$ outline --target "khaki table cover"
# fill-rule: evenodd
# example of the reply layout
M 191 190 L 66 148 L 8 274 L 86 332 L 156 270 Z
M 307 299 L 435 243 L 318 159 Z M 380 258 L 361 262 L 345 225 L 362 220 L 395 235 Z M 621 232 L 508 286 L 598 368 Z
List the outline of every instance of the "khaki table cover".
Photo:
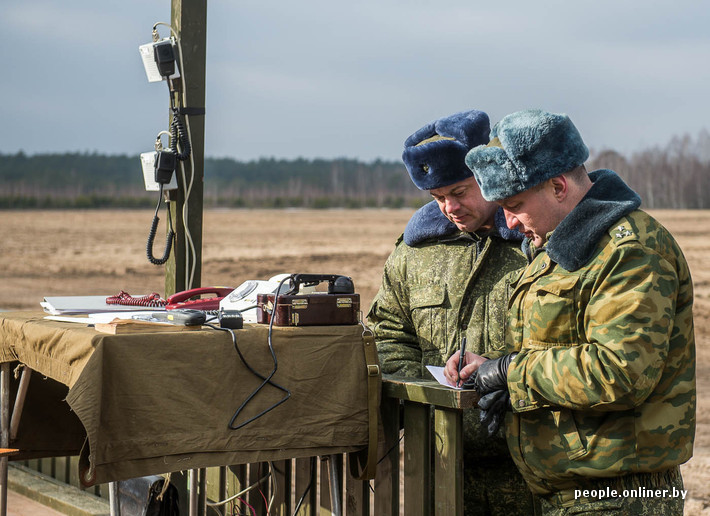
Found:
M 240 404 L 262 383 L 241 361 L 228 333 L 206 328 L 201 331 L 118 335 L 103 334 L 86 325 L 45 320 L 43 312 L 0 312 L 0 362 L 21 362 L 34 370 L 17 441 L 11 444 L 23 451 L 17 459 L 75 453 L 86 439 L 82 453 L 88 460 L 81 475 L 84 483 L 91 484 L 188 469 L 356 451 L 368 443 L 367 372 L 361 326 L 274 327 L 272 343 L 279 367 L 272 381 L 290 390 L 290 399 L 237 431 L 227 425 Z M 274 367 L 268 344 L 268 325 L 246 325 L 245 329 L 235 331 L 239 348 L 251 367 L 266 377 Z M 267 384 L 244 409 L 235 426 L 282 399 L 285 393 Z

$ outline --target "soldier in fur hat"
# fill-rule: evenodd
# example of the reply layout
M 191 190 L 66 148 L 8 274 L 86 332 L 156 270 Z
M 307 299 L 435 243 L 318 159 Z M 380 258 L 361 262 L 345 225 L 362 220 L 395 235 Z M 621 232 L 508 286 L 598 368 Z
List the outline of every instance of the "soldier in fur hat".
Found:
M 610 169 L 587 173 L 584 164 L 589 152 L 568 116 L 538 110 L 528 110 L 505 116 L 493 129 L 490 144 L 472 149 L 466 159 L 486 200 L 498 202 L 505 211 L 508 227 L 525 233 L 523 248 L 529 261 L 512 290 L 506 340 L 508 355 L 465 367 L 461 374 L 482 396 L 478 406 L 498 416 L 511 408 L 504 420 L 510 453 L 534 493 L 541 497 L 545 515 L 589 514 L 599 512 L 612 515 L 643 514 L 682 515 L 685 495 L 679 466 L 692 456 L 695 427 L 696 396 L 692 282 L 688 265 L 676 241 L 658 221 L 639 209 L 641 199 Z M 450 381 L 459 381 L 455 363 L 450 361 L 445 369 Z
M 434 199 L 413 215 L 385 265 L 381 287 L 367 315 L 375 334 L 382 372 L 414 378 L 431 378 L 424 366 L 431 365 L 443 366 L 452 353 L 456 356 L 462 339 L 467 338 L 467 347 L 479 357 L 497 357 L 504 353 L 504 327 L 508 288 L 503 279 L 506 274 L 523 266 L 525 261 L 519 248 L 522 235 L 507 228 L 502 212 L 496 204 L 483 199 L 474 177 L 465 164 L 465 155 L 471 148 L 488 143 L 489 117 L 481 111 L 473 110 L 444 117 L 425 126 L 406 139 L 403 160 L 413 182 L 420 189 L 429 191 Z M 510 458 L 502 435 L 497 436 L 492 444 L 475 408 L 464 412 L 464 492 L 466 515 L 533 515 L 533 498 Z

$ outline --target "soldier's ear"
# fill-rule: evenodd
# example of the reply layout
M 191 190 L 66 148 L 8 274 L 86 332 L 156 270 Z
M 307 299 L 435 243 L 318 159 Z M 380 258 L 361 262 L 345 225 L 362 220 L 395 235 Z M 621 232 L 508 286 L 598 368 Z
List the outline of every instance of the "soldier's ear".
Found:
M 549 179 L 550 185 L 552 189 L 555 199 L 559 202 L 564 201 L 567 197 L 569 193 L 569 184 L 568 180 L 564 175 L 560 175 Z

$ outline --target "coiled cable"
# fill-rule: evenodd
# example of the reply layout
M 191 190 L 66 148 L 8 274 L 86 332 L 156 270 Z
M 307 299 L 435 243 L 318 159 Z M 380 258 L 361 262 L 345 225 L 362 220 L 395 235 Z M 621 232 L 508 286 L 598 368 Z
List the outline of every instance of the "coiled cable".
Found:
M 114 304 L 135 306 L 154 307 L 164 307 L 167 303 L 167 301 L 161 297 L 158 293 L 154 292 L 148 295 L 138 297 L 134 297 L 122 290 L 115 296 L 110 296 L 106 298 L 106 304 Z
M 171 125 L 171 144 L 178 160 L 185 161 L 190 157 L 191 151 L 190 141 L 186 130 L 179 116 L 179 109 L 175 107 L 172 108 L 173 114 Z
M 154 215 L 146 246 L 146 254 L 149 261 L 155 265 L 162 265 L 166 263 L 169 258 L 175 235 L 172 225 L 172 221 L 170 209 L 170 204 L 166 202 L 168 216 L 169 230 L 166 237 L 166 242 L 163 255 L 161 258 L 155 258 L 153 254 L 153 246 L 159 221 L 158 213 L 163 196 L 163 184 L 160 184 L 160 194 Z

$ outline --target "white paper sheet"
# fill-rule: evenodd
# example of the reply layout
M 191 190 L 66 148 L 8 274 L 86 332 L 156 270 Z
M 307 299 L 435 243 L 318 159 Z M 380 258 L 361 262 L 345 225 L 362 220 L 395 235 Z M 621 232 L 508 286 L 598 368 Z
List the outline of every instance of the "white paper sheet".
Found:
M 106 312 L 86 314 L 82 316 L 70 316 L 50 315 L 43 317 L 45 319 L 63 322 L 71 322 L 85 324 L 109 323 L 115 319 L 134 319 L 134 316 L 143 316 L 150 315 L 151 311 L 135 311 L 129 312 L 124 311 L 120 312 Z
M 461 387 L 457 387 L 453 386 L 449 383 L 444 375 L 444 367 L 438 366 L 433 366 L 429 365 L 425 367 L 428 368 L 427 369 L 441 385 L 454 389 L 461 390 Z

